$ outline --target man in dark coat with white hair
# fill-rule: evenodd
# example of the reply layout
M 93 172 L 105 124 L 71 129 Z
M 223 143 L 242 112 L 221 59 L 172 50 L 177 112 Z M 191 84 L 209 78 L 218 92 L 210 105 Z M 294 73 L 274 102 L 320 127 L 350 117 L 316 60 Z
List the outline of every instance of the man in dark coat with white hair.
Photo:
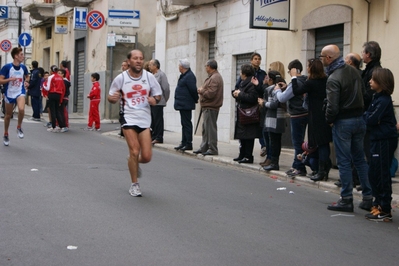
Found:
M 192 145 L 193 135 L 192 112 L 195 108 L 195 105 L 198 101 L 199 97 L 197 92 L 196 79 L 195 75 L 191 70 L 189 61 L 186 59 L 179 59 L 179 70 L 181 74 L 179 78 L 177 86 L 175 92 L 175 99 L 174 106 L 175 110 L 179 111 L 180 113 L 182 129 L 182 139 L 180 144 L 174 149 L 184 151 L 193 149 Z

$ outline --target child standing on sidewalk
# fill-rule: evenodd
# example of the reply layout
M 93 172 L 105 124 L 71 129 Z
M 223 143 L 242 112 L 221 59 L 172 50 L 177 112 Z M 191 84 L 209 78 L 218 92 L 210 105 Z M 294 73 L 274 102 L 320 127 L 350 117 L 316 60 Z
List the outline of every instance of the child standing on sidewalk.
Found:
M 368 174 L 374 200 L 371 212 L 365 215 L 368 220 L 390 222 L 392 221 L 391 209 L 392 193 L 392 182 L 390 172 L 391 163 L 398 143 L 398 136 L 396 126 L 396 120 L 391 95 L 394 90 L 394 78 L 392 73 L 389 69 L 377 68 L 373 71 L 371 80 L 369 81 L 371 89 L 375 91 L 372 101 L 368 109 L 364 114 L 364 117 L 367 125 L 367 129 L 370 133 L 370 151 L 369 174 Z
M 87 96 L 90 100 L 89 118 L 88 123 L 87 130 L 93 130 L 93 124 L 94 122 L 94 127 L 96 131 L 100 131 L 100 124 L 99 105 L 101 97 L 101 91 L 99 82 L 100 76 L 98 73 L 94 73 L 92 74 L 91 75 L 91 80 L 93 84 L 92 88 L 90 92 Z

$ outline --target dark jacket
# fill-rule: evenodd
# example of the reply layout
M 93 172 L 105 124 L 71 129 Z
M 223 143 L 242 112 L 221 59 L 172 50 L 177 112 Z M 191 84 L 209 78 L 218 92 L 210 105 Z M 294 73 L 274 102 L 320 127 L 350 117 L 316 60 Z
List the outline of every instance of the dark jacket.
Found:
M 340 119 L 344 119 L 358 117 L 363 114 L 364 106 L 363 102 L 364 84 L 358 71 L 353 67 L 345 64 L 332 72 L 328 78 L 327 83 L 327 105 L 325 113 L 326 120 L 328 124 L 334 123 L 335 120 Z
M 185 73 L 180 75 L 177 86 L 175 91 L 175 95 L 174 110 L 195 110 L 195 105 L 198 101 L 199 97 L 197 91 L 196 82 L 196 78 L 193 72 L 189 68 Z
M 397 122 L 395 117 L 393 105 L 391 96 L 381 93 L 374 93 L 372 101 L 368 109 L 363 116 L 366 122 L 367 129 L 370 133 L 370 141 L 394 138 L 398 137 L 396 126 Z
M 41 86 L 41 78 L 39 74 L 39 70 L 37 68 L 32 70 L 29 83 L 28 90 L 29 95 L 35 97 L 40 97 L 41 95 L 40 84 Z
M 255 73 L 254 76 L 258 81 L 259 82 L 257 86 L 255 86 L 255 88 L 258 94 L 258 97 L 261 98 L 263 97 L 264 91 L 263 82 L 266 75 L 267 75 L 265 71 L 260 68 L 256 69 L 254 68 Z M 236 83 L 236 86 L 234 86 L 238 89 L 241 82 L 241 78 L 240 76 Z
M 303 107 L 303 101 L 304 103 L 303 95 L 295 95 L 294 93 L 295 96 L 289 99 L 287 103 L 287 110 L 291 117 L 307 115 L 308 114 L 308 110 Z M 297 77 L 297 84 L 300 88 L 301 87 L 303 86 L 307 78 L 307 76 L 303 75 Z
M 239 105 L 242 108 L 248 108 L 258 104 L 258 94 L 253 83 L 251 81 L 252 76 L 247 78 L 247 79 L 241 82 L 238 89 L 241 91 L 236 99 L 236 114 L 237 114 L 238 110 L 237 109 Z M 258 123 L 254 124 L 242 125 L 239 120 L 238 115 L 236 116 L 235 130 L 234 135 L 234 139 L 254 139 L 260 137 L 260 127 Z
M 326 78 L 306 80 L 303 86 L 298 86 L 298 83 L 296 79 L 293 79 L 292 82 L 293 91 L 294 95 L 302 95 L 307 92 L 308 96 L 308 117 L 309 121 L 308 126 L 308 135 L 309 145 L 313 147 L 317 145 L 321 145 L 326 144 L 332 141 L 332 132 L 331 128 L 327 123 L 325 119 L 325 113 L 323 109 L 324 101 L 326 97 L 326 90 L 327 76 Z
M 367 63 L 366 67 L 361 74 L 363 81 L 365 85 L 364 104 L 364 110 L 367 110 L 372 100 L 373 94 L 376 92 L 371 89 L 369 81 L 371 80 L 373 70 L 376 68 L 381 68 L 381 66 L 380 62 L 372 61 L 368 63 Z

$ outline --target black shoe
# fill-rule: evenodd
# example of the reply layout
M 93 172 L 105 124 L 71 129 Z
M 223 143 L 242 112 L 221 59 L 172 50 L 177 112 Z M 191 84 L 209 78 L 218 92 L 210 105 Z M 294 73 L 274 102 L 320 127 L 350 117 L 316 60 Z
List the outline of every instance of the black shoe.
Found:
M 214 153 L 207 151 L 201 154 L 204 156 L 206 156 L 209 155 L 207 156 L 212 155 L 219 155 L 216 153 Z
M 265 166 L 262 168 L 266 171 L 275 170 L 279 170 L 279 165 L 277 164 L 271 163 L 270 165 L 266 166 Z
M 242 160 L 243 158 L 244 157 L 239 157 L 241 156 L 234 158 L 233 161 L 237 161 L 237 162 Z
M 238 163 L 245 163 L 252 164 L 253 163 L 253 159 L 249 159 L 244 157 L 244 158 L 238 161 Z
M 367 211 L 371 211 L 372 205 L 372 199 L 366 199 L 368 200 L 363 199 L 361 203 L 359 204 L 359 208 Z
M 199 148 L 199 150 L 193 151 L 194 154 L 202 154 L 202 152 Z
M 333 184 L 336 185 L 338 187 L 342 187 L 342 184 L 340 180 L 337 181 Z
M 174 147 L 175 150 L 179 150 L 183 148 L 185 146 L 182 144 L 178 145 L 180 146 Z
M 334 203 L 328 206 L 327 208 L 328 210 L 344 212 L 352 212 L 354 211 L 353 200 L 352 198 L 348 199 L 341 199 L 343 198 L 339 199 L 337 203 Z
M 328 179 L 328 174 L 324 171 L 319 171 L 316 175 L 310 178 L 311 180 L 315 182 L 320 181 L 327 181 Z
M 185 145 L 187 146 L 183 146 L 180 150 L 184 152 L 185 151 L 189 150 L 193 150 L 193 149 L 192 145 Z

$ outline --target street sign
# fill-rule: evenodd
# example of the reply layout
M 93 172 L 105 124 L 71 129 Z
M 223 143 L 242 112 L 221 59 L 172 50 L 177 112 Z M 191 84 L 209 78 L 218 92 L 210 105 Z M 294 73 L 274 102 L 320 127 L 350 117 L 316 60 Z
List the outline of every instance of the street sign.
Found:
M 0 19 L 7 19 L 8 17 L 8 6 L 0 6 Z
M 55 20 L 55 33 L 62 34 L 67 34 L 68 32 L 68 17 L 61 16 L 57 16 Z
M 113 47 L 115 46 L 116 38 L 116 34 L 114 33 L 108 33 L 107 40 L 107 47 Z
M 8 40 L 3 40 L 2 42 L 1 40 L 0 46 L 1 50 L 5 52 L 9 52 L 11 50 L 12 46 L 11 42 Z
M 103 15 L 100 11 L 94 10 L 89 12 L 86 18 L 86 22 L 89 27 L 94 30 L 100 29 L 104 24 L 105 23 L 105 19 Z
M 131 35 L 116 35 L 116 42 L 119 43 L 135 43 L 135 37 L 137 36 Z
M 86 19 L 88 11 L 88 8 L 82 7 L 74 7 L 74 13 L 73 22 L 74 20 L 73 26 L 74 24 L 73 29 L 76 30 L 87 30 L 87 26 Z
M 140 27 L 140 11 L 138 10 L 109 10 L 108 13 L 108 17 L 107 24 L 108 26 L 129 27 Z
M 32 39 L 30 35 L 31 34 L 26 33 L 22 33 L 19 37 L 18 39 L 18 43 L 22 46 L 24 47 L 29 46 L 29 43 L 30 45 Z

